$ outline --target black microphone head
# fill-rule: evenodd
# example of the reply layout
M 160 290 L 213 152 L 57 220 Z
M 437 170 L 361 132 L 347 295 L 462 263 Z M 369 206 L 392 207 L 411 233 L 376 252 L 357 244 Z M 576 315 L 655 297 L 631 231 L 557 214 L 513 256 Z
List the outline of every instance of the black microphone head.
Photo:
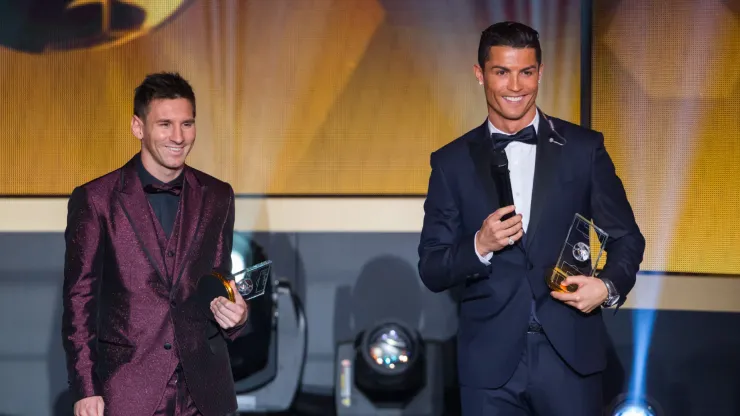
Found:
M 499 168 L 504 168 L 508 166 L 508 159 L 504 150 L 493 150 L 492 153 L 492 161 L 493 165 Z

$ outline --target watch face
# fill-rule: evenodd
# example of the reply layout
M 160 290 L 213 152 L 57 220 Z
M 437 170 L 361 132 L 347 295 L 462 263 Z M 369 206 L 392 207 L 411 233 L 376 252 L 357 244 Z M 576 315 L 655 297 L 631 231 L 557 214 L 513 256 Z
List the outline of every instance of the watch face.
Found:
M 612 306 L 617 303 L 620 297 L 616 290 L 616 289 L 611 281 L 607 279 L 602 279 L 606 287 L 608 292 L 607 297 L 603 304 L 604 306 L 608 307 Z
M 614 295 L 611 293 L 610 292 L 605 302 L 606 306 L 612 306 L 618 302 L 619 298 L 619 296 L 618 295 Z

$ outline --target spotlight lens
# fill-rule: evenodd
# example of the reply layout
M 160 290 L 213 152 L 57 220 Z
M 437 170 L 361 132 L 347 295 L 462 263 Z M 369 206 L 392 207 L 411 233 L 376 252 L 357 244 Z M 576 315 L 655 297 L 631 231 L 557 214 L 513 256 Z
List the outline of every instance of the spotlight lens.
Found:
M 618 409 L 614 414 L 614 416 L 655 416 L 654 412 L 648 407 L 638 406 L 640 405 L 626 405 L 628 406 Z
M 369 345 L 369 353 L 375 363 L 380 366 L 390 370 L 401 371 L 407 366 L 411 352 L 410 349 L 411 341 L 407 335 L 402 331 L 391 327 L 387 327 L 380 330 L 374 334 Z

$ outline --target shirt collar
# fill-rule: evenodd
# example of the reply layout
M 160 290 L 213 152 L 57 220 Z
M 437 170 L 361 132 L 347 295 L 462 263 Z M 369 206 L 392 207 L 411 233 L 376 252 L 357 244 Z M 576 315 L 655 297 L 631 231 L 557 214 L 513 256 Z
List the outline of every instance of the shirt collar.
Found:
M 538 133 L 538 129 L 540 116 L 539 113 L 538 109 L 536 109 L 536 113 L 534 118 L 533 119 L 525 128 L 531 126 L 529 125 L 534 126 L 535 132 L 536 133 Z M 513 133 L 506 133 L 498 129 L 491 123 L 490 119 L 487 119 L 489 131 L 489 133 L 498 133 L 507 135 L 511 135 Z
M 137 173 L 143 186 L 154 184 L 162 185 L 166 183 L 161 181 L 149 173 L 143 165 L 141 159 L 141 155 L 142 154 L 138 153 L 136 159 L 136 167 Z M 169 182 L 171 184 L 177 184 L 182 182 L 183 178 L 182 172 L 178 177 Z

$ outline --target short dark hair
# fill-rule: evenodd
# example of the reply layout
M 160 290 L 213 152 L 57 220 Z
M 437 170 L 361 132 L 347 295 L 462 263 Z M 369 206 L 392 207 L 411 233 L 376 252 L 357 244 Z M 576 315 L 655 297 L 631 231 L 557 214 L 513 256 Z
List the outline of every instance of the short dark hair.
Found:
M 135 88 L 134 103 L 134 114 L 143 120 L 148 113 L 150 104 L 154 99 L 171 99 L 184 98 L 190 101 L 193 108 L 193 116 L 195 116 L 195 95 L 191 86 L 178 72 L 161 72 L 160 73 L 148 74 L 139 86 Z
M 490 57 L 490 49 L 494 46 L 506 46 L 516 48 L 534 48 L 538 65 L 541 64 L 542 54 L 540 45 L 538 32 L 532 28 L 522 23 L 509 21 L 504 21 L 493 24 L 483 31 L 480 38 L 478 53 L 478 62 L 481 68 L 484 68 L 486 62 Z

